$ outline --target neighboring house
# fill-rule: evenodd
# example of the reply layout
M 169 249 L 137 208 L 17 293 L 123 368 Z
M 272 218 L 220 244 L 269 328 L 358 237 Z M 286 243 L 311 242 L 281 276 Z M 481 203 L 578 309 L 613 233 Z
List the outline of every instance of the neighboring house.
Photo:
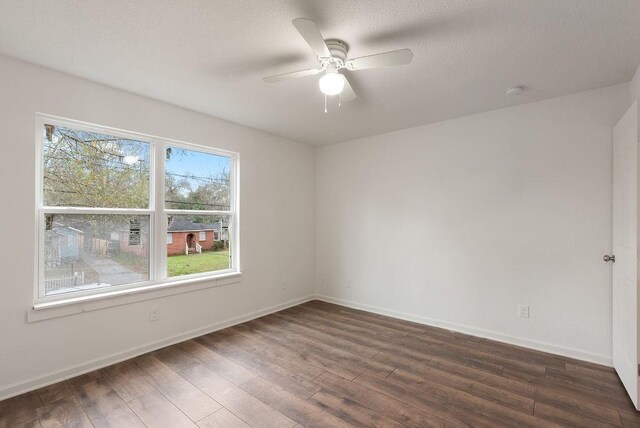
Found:
M 204 250 L 209 250 L 213 248 L 214 242 L 219 241 L 228 240 L 228 225 L 222 222 L 212 223 L 197 223 L 174 217 L 169 226 L 167 232 L 167 255 L 172 256 L 186 253 L 188 247 L 188 253 L 196 253 L 197 243 Z
M 47 266 L 51 267 L 60 265 L 62 263 L 78 260 L 82 240 L 83 231 L 60 223 L 54 222 L 50 232 L 46 232 L 48 241 L 45 246 L 45 257 Z
M 123 229 L 112 234 L 111 241 L 116 241 L 114 250 L 130 253 L 142 257 L 147 257 L 149 254 L 148 242 L 149 244 L 149 235 L 148 224 L 143 224 L 140 231 L 139 240 L 131 242 L 130 231 L 129 229 Z
M 118 250 L 120 251 L 134 254 L 138 256 L 144 257 L 148 256 L 149 252 L 148 244 L 149 240 L 148 235 L 149 235 L 147 230 L 141 231 L 140 236 L 140 242 L 130 246 L 129 235 L 129 230 L 121 230 L 116 233 L 116 237 L 114 240 L 112 234 L 112 241 L 118 240 Z

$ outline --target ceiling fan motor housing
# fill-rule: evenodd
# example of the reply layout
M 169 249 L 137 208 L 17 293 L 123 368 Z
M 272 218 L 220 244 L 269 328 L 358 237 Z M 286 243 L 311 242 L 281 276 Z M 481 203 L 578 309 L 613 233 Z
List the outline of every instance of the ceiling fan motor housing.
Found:
M 325 41 L 326 44 L 332 56 L 332 59 L 338 60 L 339 67 L 343 67 L 347 57 L 348 49 L 348 45 L 344 42 L 340 40 L 336 39 L 330 39 Z

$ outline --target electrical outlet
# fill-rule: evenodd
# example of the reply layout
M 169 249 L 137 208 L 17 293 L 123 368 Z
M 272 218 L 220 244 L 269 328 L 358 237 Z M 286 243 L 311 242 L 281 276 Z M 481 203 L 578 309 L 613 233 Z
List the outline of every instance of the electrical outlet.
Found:
M 149 313 L 149 320 L 152 321 L 157 321 L 159 318 L 159 313 L 158 309 L 151 309 Z
M 346 288 L 351 288 L 352 286 L 353 280 L 350 278 L 349 277 L 346 281 Z
M 518 316 L 521 318 L 529 318 L 529 306 L 520 304 L 519 306 L 518 304 Z

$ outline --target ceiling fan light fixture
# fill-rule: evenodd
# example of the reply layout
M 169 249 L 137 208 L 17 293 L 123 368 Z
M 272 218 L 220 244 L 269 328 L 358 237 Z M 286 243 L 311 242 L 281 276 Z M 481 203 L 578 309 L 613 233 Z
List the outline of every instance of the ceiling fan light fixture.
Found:
M 322 93 L 329 96 L 339 95 L 344 89 L 345 85 L 344 76 L 336 70 L 327 70 L 326 74 L 319 79 L 319 87 Z

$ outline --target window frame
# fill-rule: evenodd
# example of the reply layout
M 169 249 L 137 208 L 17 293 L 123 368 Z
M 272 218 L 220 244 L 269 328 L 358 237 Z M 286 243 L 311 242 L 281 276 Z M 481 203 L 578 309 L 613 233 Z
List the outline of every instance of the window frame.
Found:
M 35 138 L 36 146 L 35 240 L 34 257 L 38 267 L 34 271 L 34 305 L 94 297 L 103 298 L 111 294 L 142 291 L 146 289 L 156 289 L 160 286 L 178 286 L 208 279 L 214 279 L 240 273 L 239 222 L 239 154 L 231 151 L 130 131 L 45 114 L 37 113 Z M 44 206 L 43 201 L 44 159 L 43 140 L 44 124 L 49 124 L 120 137 L 143 142 L 149 143 L 149 206 L 145 208 L 108 208 Z M 112 214 L 149 216 L 149 280 L 133 283 L 49 296 L 45 295 L 45 268 L 44 263 L 45 221 L 42 220 L 45 214 Z M 213 210 L 192 210 L 166 209 L 164 200 L 165 172 L 165 151 L 167 147 L 173 147 L 226 157 L 230 159 L 230 204 L 229 211 Z M 228 216 L 230 233 L 230 268 L 221 270 L 171 277 L 167 276 L 167 229 L 168 215 L 190 215 L 188 214 Z

